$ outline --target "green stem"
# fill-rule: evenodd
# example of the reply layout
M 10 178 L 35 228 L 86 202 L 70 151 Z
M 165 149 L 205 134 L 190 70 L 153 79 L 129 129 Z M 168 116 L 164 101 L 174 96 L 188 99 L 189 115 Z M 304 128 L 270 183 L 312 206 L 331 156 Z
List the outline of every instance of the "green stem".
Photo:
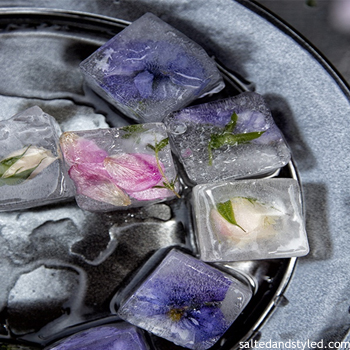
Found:
M 155 148 L 154 148 L 157 165 L 158 168 L 163 179 L 163 183 L 167 189 L 171 190 L 177 197 L 177 198 L 181 198 L 181 197 L 177 192 L 174 185 L 176 181 L 177 177 L 175 179 L 173 184 L 169 182 L 161 166 L 158 153 L 159 151 L 157 145 L 157 141 L 155 144 Z

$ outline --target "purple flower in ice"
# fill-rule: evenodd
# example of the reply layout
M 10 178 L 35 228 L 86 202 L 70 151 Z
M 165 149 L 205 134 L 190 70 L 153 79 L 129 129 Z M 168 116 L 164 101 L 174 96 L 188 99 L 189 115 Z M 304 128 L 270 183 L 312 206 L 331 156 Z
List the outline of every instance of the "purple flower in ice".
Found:
M 186 334 L 191 333 L 195 343 L 204 342 L 213 338 L 220 337 L 226 330 L 228 326 L 220 307 L 228 289 L 229 285 L 204 284 L 203 281 L 198 281 L 198 276 L 179 276 L 175 274 L 170 276 L 166 279 L 155 279 L 149 287 L 150 294 L 146 294 L 139 299 L 148 302 L 148 306 L 141 311 L 146 318 L 162 315 L 166 324 L 172 323 L 171 332 L 179 334 Z
M 145 41 L 139 41 L 129 42 L 123 45 L 115 46 L 105 51 L 106 58 L 104 64 L 100 66 L 104 73 L 104 77 L 102 83 L 102 87 L 107 90 L 117 99 L 125 102 L 131 99 L 137 100 L 141 100 L 150 98 L 156 101 L 160 101 L 169 98 L 173 98 L 180 97 L 180 90 L 184 87 L 192 90 L 195 96 L 200 96 L 209 81 L 205 71 L 201 63 L 196 58 L 185 51 L 181 46 L 165 41 L 158 41 L 149 40 Z
M 124 323 L 119 323 L 114 325 L 107 325 L 91 328 L 73 335 L 55 344 L 47 350 L 50 350 L 105 350 L 146 350 L 148 348 L 142 335 L 135 327 Z
M 122 307 L 119 312 L 121 316 L 129 313 L 134 315 L 137 319 L 149 321 L 151 332 L 153 327 L 160 329 L 160 335 L 180 345 L 192 348 L 204 349 L 212 345 L 221 337 L 231 324 L 221 310 L 222 303 L 225 298 L 231 283 L 221 272 L 206 265 L 193 258 L 181 258 L 181 260 L 169 260 L 167 268 L 163 268 L 150 278 L 139 288 L 130 304 Z

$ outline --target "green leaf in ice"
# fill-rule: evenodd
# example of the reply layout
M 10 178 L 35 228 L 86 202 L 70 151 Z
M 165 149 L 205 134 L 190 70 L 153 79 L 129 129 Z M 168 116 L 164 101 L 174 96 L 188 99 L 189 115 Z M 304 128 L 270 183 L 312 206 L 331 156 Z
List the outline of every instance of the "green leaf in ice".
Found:
M 214 149 L 218 149 L 226 145 L 230 146 L 234 146 L 240 144 L 248 143 L 253 140 L 258 138 L 266 131 L 247 132 L 249 133 L 232 134 L 236 126 L 238 118 L 238 115 L 234 112 L 231 117 L 230 121 L 226 125 L 221 133 L 217 133 L 211 134 L 210 139 L 208 144 L 209 164 L 211 166 L 213 161 L 213 157 L 212 150 Z
M 142 124 L 137 124 L 133 125 L 128 125 L 121 128 L 119 129 L 125 131 L 125 132 L 126 133 L 121 136 L 123 139 L 127 139 L 131 137 L 133 137 L 140 134 L 144 132 L 145 130 Z
M 151 149 L 158 155 L 158 152 L 162 150 L 164 148 L 169 144 L 169 138 L 165 138 L 159 142 L 158 144 L 156 141 L 154 146 L 151 144 L 147 144 L 147 147 Z
M 18 185 L 28 179 L 31 175 L 38 167 L 45 158 L 44 158 L 34 167 L 21 171 L 22 168 L 19 168 L 13 175 L 6 177 L 0 177 L 0 187 L 5 185 L 12 186 Z
M 210 143 L 210 147 L 213 149 L 217 149 L 225 145 L 231 145 L 231 146 L 239 144 L 247 143 L 251 141 L 260 137 L 265 131 L 261 131 L 257 132 L 253 132 L 238 134 L 230 134 L 226 133 L 222 134 L 212 134 L 211 136 Z
M 238 116 L 234 111 L 233 114 L 231 116 L 230 120 L 226 125 L 224 128 L 223 133 L 232 133 L 234 130 L 236 126 L 238 120 Z
M 20 159 L 22 158 L 27 151 L 31 146 L 29 145 L 24 151 L 23 153 L 16 156 L 7 158 L 2 160 L 0 163 L 0 177 L 2 177 L 6 171 Z
M 175 187 L 177 180 L 177 175 L 174 180 L 170 181 L 169 181 L 164 172 L 159 159 L 159 152 L 169 144 L 169 138 L 164 138 L 158 143 L 156 139 L 154 147 L 152 144 L 147 144 L 147 147 L 154 151 L 155 153 L 156 160 L 159 171 L 163 178 L 163 186 L 153 186 L 153 188 L 165 188 L 171 191 L 179 198 L 180 198 L 180 196 L 177 192 L 175 188 Z
M 235 218 L 234 211 L 232 205 L 232 203 L 229 199 L 228 201 L 216 204 L 216 207 L 220 215 L 226 220 L 230 223 L 238 227 L 244 231 L 245 232 L 246 232 L 237 222 Z

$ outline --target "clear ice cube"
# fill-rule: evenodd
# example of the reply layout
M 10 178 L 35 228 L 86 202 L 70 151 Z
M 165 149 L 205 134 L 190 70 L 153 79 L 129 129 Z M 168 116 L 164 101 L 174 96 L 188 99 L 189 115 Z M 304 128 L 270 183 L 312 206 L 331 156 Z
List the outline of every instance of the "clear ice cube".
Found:
M 44 112 L 39 107 L 34 106 L 18 114 L 7 120 L 0 121 L 0 185 L 1 189 L 0 200 L 0 211 L 23 209 L 60 201 L 74 196 L 74 187 L 65 171 L 59 152 L 59 136 L 61 132 L 58 124 L 54 118 Z
M 125 320 L 158 336 L 173 342 L 178 345 L 192 349 L 201 350 L 209 348 L 216 343 L 219 339 L 232 324 L 251 298 L 251 291 L 249 287 L 235 278 L 189 255 L 173 249 L 147 278 L 121 305 L 118 311 L 118 315 Z
M 247 177 L 258 176 L 273 172 L 287 164 L 290 160 L 291 155 L 288 147 L 285 142 L 282 134 L 274 122 L 270 112 L 261 95 L 250 92 L 246 92 L 234 97 L 182 109 L 165 118 L 164 122 L 167 127 L 172 148 L 183 166 L 189 182 L 193 184 L 202 184 Z
M 139 122 L 158 122 L 171 112 L 184 107 L 194 100 L 207 94 L 220 91 L 224 86 L 223 80 L 214 62 L 201 47 L 183 34 L 151 13 L 146 13 L 110 40 L 80 64 L 88 85 L 104 98 L 120 109 L 123 113 Z
M 119 128 L 90 130 L 73 132 L 66 132 L 61 135 L 60 142 L 68 172 L 75 184 L 77 192 L 76 199 L 79 206 L 83 209 L 91 211 L 108 211 L 140 206 L 172 198 L 179 195 L 175 169 L 165 127 L 163 123 L 149 123 L 132 125 Z
M 108 324 L 88 329 L 75 334 L 64 339 L 51 346 L 44 349 L 47 350 L 105 350 L 109 349 L 118 350 L 149 350 L 149 346 L 147 344 L 143 334 L 140 330 L 133 326 L 123 322 L 120 323 Z
M 197 238 L 201 259 L 208 262 L 221 261 L 231 261 L 296 257 L 306 255 L 309 249 L 302 212 L 301 195 L 297 180 L 284 178 L 274 178 L 270 179 L 242 180 L 212 184 L 196 185 L 193 190 L 193 204 Z

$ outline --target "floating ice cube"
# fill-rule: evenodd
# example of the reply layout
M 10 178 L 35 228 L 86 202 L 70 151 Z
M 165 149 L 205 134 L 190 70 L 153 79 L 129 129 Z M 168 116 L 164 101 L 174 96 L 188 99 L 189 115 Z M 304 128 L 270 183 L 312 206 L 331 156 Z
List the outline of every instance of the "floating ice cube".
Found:
M 74 187 L 65 171 L 58 152 L 60 129 L 54 118 L 42 111 L 39 107 L 35 106 L 20 113 L 7 120 L 0 121 L 0 185 L 1 189 L 0 200 L 0 211 L 22 209 L 59 201 L 74 196 Z
M 88 329 L 75 334 L 63 340 L 58 342 L 52 346 L 45 348 L 45 350 L 105 350 L 109 349 L 118 350 L 150 350 L 141 331 L 135 327 L 123 322 L 119 322 L 121 323 L 109 324 Z
M 256 93 L 246 92 L 235 97 L 186 108 L 167 117 L 164 122 L 169 132 L 170 141 L 174 152 L 180 160 L 189 179 L 193 183 L 201 184 L 260 175 L 272 172 L 285 165 L 289 162 L 291 155 L 282 135 L 275 123 L 262 97 Z
M 193 201 L 196 226 L 196 235 L 198 240 L 201 259 L 205 261 L 230 261 L 294 257 L 306 255 L 309 249 L 302 213 L 300 188 L 295 179 L 273 178 L 271 179 L 243 180 L 231 182 L 202 185 L 195 186 L 193 192 Z
M 184 107 L 197 98 L 207 94 L 220 91 L 224 86 L 223 80 L 214 62 L 201 47 L 183 34 L 151 13 L 147 13 L 122 31 L 82 62 L 80 66 L 88 84 L 98 93 L 113 104 L 128 116 L 140 122 L 151 122 L 160 121 L 171 112 Z
M 106 211 L 139 206 L 179 196 L 175 170 L 167 135 L 164 124 L 160 123 L 149 123 L 126 126 L 119 128 L 90 130 L 86 131 L 66 132 L 62 134 L 60 141 L 65 161 L 69 169 L 69 175 L 74 181 L 77 191 L 76 199 L 79 206 L 83 209 L 94 211 Z
M 248 302 L 251 296 L 251 290 L 244 284 L 233 277 L 207 264 L 177 250 L 173 249 L 143 283 L 120 306 L 118 315 L 125 320 L 156 335 L 171 341 L 178 345 L 192 349 L 201 350 L 211 347 L 225 332 L 229 328 Z

